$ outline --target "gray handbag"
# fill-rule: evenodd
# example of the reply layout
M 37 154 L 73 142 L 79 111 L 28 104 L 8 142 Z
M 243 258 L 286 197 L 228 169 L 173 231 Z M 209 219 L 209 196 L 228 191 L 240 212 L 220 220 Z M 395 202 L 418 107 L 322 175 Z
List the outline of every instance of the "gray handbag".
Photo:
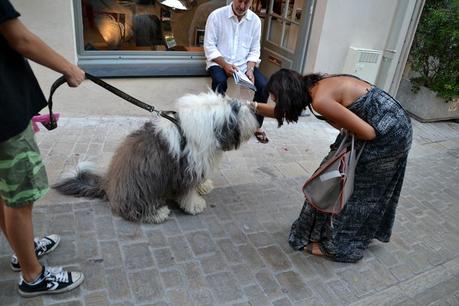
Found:
M 355 169 L 359 158 L 364 148 L 365 143 L 361 148 L 358 153 L 354 149 L 354 136 L 344 131 L 345 135 L 336 152 L 317 169 L 314 173 L 305 183 L 303 187 L 304 194 L 309 203 L 318 210 L 326 213 L 337 214 L 341 211 L 349 198 L 352 194 L 354 185 L 354 179 Z

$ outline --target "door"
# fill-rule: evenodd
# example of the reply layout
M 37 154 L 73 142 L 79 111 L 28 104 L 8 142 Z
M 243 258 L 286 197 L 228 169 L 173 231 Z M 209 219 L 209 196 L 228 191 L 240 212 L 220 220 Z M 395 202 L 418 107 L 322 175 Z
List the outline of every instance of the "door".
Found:
M 268 77 L 281 68 L 287 68 L 302 72 L 305 62 L 310 30 L 315 3 L 315 0 L 268 0 L 266 13 L 264 17 L 261 52 L 261 61 L 260 68 L 266 77 Z

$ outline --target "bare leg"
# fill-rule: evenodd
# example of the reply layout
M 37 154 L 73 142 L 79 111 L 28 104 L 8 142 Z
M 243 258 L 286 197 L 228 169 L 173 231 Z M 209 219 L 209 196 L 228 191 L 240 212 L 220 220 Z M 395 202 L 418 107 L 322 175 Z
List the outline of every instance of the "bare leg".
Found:
M 13 208 L 6 206 L 2 201 L 3 213 L 4 231 L 8 240 L 20 263 L 23 277 L 25 281 L 30 282 L 36 279 L 36 277 L 42 272 L 42 267 L 35 254 L 34 237 L 32 219 L 32 204 L 17 208 Z

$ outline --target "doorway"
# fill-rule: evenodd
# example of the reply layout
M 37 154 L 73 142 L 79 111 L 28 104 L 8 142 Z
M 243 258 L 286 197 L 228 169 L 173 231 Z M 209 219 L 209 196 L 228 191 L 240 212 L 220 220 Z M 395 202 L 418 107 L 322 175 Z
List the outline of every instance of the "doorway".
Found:
M 261 47 L 261 61 L 260 68 L 264 75 L 268 77 L 281 68 L 286 68 L 295 70 L 301 72 L 304 68 L 311 24 L 316 0 L 267 0 L 267 8 L 264 19 Z

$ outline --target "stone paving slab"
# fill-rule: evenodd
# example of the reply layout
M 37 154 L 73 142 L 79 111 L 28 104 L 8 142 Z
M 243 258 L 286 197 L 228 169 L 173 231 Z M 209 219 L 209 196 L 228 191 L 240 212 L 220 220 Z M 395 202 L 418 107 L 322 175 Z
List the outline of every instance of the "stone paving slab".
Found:
M 53 253 L 43 258 L 41 262 L 84 271 L 86 279 L 79 289 L 60 295 L 22 299 L 16 292 L 18 275 L 9 269 L 10 248 L 0 235 L 0 305 L 431 305 L 459 305 L 459 188 L 459 124 L 450 122 L 430 124 L 414 123 L 414 140 L 391 242 L 386 244 L 375 242 L 369 248 L 364 259 L 356 264 L 336 263 L 291 250 L 287 242 L 290 226 L 298 215 L 302 205 L 301 185 L 317 166 L 337 133 L 334 129 L 310 117 L 302 117 L 299 123 L 278 129 L 274 120 L 266 120 L 265 125 L 271 143 L 264 145 L 252 139 L 238 151 L 226 153 L 213 178 L 216 189 L 206 196 L 208 207 L 202 214 L 195 216 L 187 215 L 173 207 L 171 218 L 163 224 L 133 224 L 113 215 L 107 204 L 99 200 L 79 199 L 60 195 L 52 190 L 35 205 L 34 224 L 37 236 L 54 231 L 62 236 L 61 244 Z M 80 160 L 91 160 L 103 172 L 121 139 L 148 119 L 136 117 L 89 117 L 85 118 L 63 118 L 58 129 L 52 132 L 42 131 L 37 136 L 49 174 L 50 182 L 54 182 Z

